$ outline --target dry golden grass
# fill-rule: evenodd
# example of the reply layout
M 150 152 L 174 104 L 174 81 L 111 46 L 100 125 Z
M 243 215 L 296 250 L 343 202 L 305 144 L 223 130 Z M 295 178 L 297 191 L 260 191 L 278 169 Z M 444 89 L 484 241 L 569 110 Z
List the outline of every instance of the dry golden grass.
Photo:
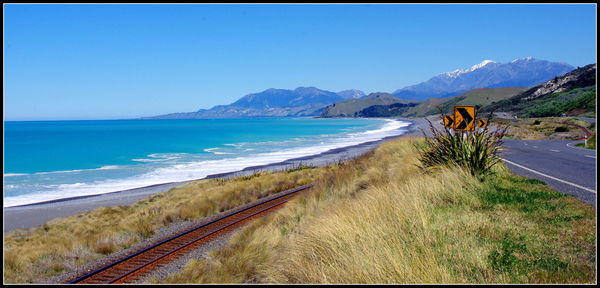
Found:
M 213 251 L 207 259 L 191 261 L 182 272 L 169 277 L 161 283 L 572 283 L 589 283 L 595 281 L 595 240 L 594 209 L 548 188 L 543 184 L 510 174 L 502 167 L 495 167 L 496 176 L 481 182 L 460 170 L 441 169 L 431 174 L 421 174 L 416 167 L 416 153 L 411 150 L 410 139 L 401 139 L 383 144 L 373 153 L 341 165 L 325 174 L 313 191 L 289 202 L 286 208 L 253 223 L 231 238 L 228 246 Z M 569 231 L 575 231 L 568 240 L 560 237 Z
M 17 230 L 4 233 L 4 258 L 5 264 L 4 283 L 31 283 L 89 263 L 108 254 L 128 248 L 153 235 L 156 229 L 167 226 L 174 222 L 196 219 L 216 214 L 277 192 L 312 182 L 327 168 L 297 169 L 291 172 L 264 172 L 249 176 L 227 179 L 213 179 L 188 183 L 165 192 L 156 194 L 131 206 L 106 207 L 64 218 L 59 218 L 34 228 Z
M 507 132 L 507 137 L 516 139 L 527 140 L 561 139 L 575 139 L 583 136 L 583 134 L 579 128 L 569 124 L 574 124 L 589 128 L 590 128 L 590 124 L 585 121 L 566 117 L 543 117 L 539 118 L 505 119 L 494 119 L 490 125 L 510 125 L 510 126 Z

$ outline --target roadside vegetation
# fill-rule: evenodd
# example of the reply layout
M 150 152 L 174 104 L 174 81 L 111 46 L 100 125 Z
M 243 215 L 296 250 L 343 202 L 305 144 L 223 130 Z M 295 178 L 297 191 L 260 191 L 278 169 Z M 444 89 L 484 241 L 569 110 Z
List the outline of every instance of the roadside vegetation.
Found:
M 578 147 L 580 147 L 588 149 L 596 149 L 596 134 L 594 133 L 587 141 L 587 146 L 585 142 L 583 143 L 579 143 L 575 145 Z
M 420 167 L 425 170 L 429 170 L 437 168 L 441 166 L 454 167 L 460 167 L 466 169 L 473 176 L 481 178 L 491 173 L 494 165 L 501 161 L 498 155 L 500 151 L 503 138 L 509 126 L 491 132 L 487 127 L 483 129 L 474 129 L 474 131 L 458 132 L 446 127 L 439 130 L 434 128 L 433 124 L 428 119 L 429 127 L 432 136 L 425 138 L 423 145 L 416 145 L 415 147 L 419 154 Z
M 501 164 L 493 166 L 491 176 L 479 179 L 463 168 L 443 166 L 423 174 L 414 145 L 424 145 L 422 139 L 403 138 L 385 143 L 372 152 L 354 160 L 337 165 L 324 173 L 313 190 L 289 202 L 286 207 L 247 226 L 233 236 L 228 245 L 212 251 L 207 258 L 190 261 L 183 271 L 154 283 L 594 283 L 596 279 L 595 209 L 573 197 L 552 190 L 541 181 L 523 178 L 510 173 Z
M 576 144 L 576 146 L 588 149 L 596 149 L 596 123 L 592 123 L 589 128 L 592 134 L 588 140 L 587 138 L 587 142 L 581 143 Z
M 538 118 L 528 118 L 510 119 L 494 118 L 491 124 L 500 127 L 509 126 L 505 136 L 508 139 L 535 140 L 553 139 L 558 140 L 573 140 L 581 138 L 584 135 L 582 131 L 578 126 L 584 127 L 590 130 L 595 129 L 595 125 L 589 123 L 585 121 L 573 118 L 565 117 L 540 117 Z

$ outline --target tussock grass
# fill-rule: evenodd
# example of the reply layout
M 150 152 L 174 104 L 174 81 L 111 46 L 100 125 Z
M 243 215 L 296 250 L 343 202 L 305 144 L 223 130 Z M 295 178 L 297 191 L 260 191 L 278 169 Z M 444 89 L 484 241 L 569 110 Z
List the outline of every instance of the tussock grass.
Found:
M 485 128 L 472 131 L 462 132 L 454 131 L 446 127 L 440 130 L 434 128 L 433 124 L 428 120 L 432 137 L 425 138 L 425 145 L 414 145 L 419 154 L 419 159 L 421 163 L 420 167 L 425 170 L 429 170 L 441 166 L 454 167 L 459 166 L 468 170 L 472 175 L 480 178 L 492 172 L 492 167 L 501 160 L 498 155 L 502 144 L 502 139 L 508 127 L 493 132 Z
M 550 189 L 540 181 L 527 179 L 511 174 L 502 166 L 494 166 L 494 177 L 485 177 L 482 182 L 463 169 L 440 168 L 433 173 L 421 173 L 411 139 L 400 139 L 385 143 L 374 152 L 355 160 L 344 163 L 326 172 L 312 191 L 289 202 L 286 207 L 249 225 L 233 236 L 228 245 L 210 253 L 208 259 L 192 260 L 182 272 L 169 277 L 161 283 L 593 283 L 595 279 L 595 212 L 593 207 Z
M 540 117 L 536 118 L 505 119 L 495 118 L 490 123 L 490 125 L 508 125 L 510 126 L 506 133 L 507 138 L 526 140 L 561 139 L 576 139 L 583 136 L 581 130 L 572 124 L 579 125 L 591 129 L 591 125 L 585 121 L 567 117 Z
M 81 213 L 70 217 L 60 218 L 30 229 L 22 229 L 4 233 L 4 283 L 29 283 L 38 281 L 84 265 L 114 252 L 129 248 L 154 235 L 156 230 L 176 222 L 196 219 L 216 214 L 277 192 L 313 182 L 324 168 L 296 167 L 295 171 L 285 172 L 262 172 L 247 176 L 228 179 L 215 179 L 192 182 L 173 188 L 166 192 L 156 194 L 130 206 L 104 207 L 85 213 Z

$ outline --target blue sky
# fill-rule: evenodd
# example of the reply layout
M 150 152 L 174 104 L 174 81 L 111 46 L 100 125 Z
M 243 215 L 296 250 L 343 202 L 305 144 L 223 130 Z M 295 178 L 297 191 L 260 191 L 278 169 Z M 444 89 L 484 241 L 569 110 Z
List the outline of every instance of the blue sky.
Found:
M 293 89 L 299 86 L 311 86 L 336 92 L 353 88 L 368 92 L 388 92 L 427 80 L 440 73 L 469 67 L 487 59 L 505 63 L 517 58 L 530 57 L 582 66 L 596 62 L 596 6 L 591 4 L 577 5 L 302 5 L 28 5 L 4 4 L 4 120 L 112 119 L 150 116 L 174 112 L 187 112 L 233 102 L 242 96 L 270 88 Z

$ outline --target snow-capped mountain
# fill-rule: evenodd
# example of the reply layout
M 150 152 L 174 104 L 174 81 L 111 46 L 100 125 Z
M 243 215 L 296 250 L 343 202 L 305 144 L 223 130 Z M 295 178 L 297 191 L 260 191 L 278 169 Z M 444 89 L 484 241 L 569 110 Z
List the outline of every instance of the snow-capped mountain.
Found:
M 491 60 L 484 60 L 484 61 L 476 65 L 475 65 L 468 69 L 461 69 L 463 70 L 458 69 L 451 72 L 449 72 L 443 73 L 446 75 L 452 78 L 455 78 L 462 74 L 470 72 L 472 72 L 487 65 L 488 64 L 492 63 L 496 63 L 495 61 Z
M 337 94 L 347 99 L 352 99 L 361 98 L 367 95 L 363 92 L 363 91 L 355 89 L 348 89 L 350 90 L 346 90 L 338 92 L 337 93 Z
M 440 74 L 424 82 L 394 91 L 392 94 L 403 99 L 415 99 L 422 100 L 433 97 L 451 97 L 472 89 L 481 88 L 518 87 L 528 87 L 537 85 L 555 77 L 560 76 L 576 68 L 566 63 L 558 62 L 551 62 L 528 57 L 516 59 L 508 63 L 499 63 L 492 60 L 485 60 L 478 64 L 466 69 L 458 69 L 453 71 Z

